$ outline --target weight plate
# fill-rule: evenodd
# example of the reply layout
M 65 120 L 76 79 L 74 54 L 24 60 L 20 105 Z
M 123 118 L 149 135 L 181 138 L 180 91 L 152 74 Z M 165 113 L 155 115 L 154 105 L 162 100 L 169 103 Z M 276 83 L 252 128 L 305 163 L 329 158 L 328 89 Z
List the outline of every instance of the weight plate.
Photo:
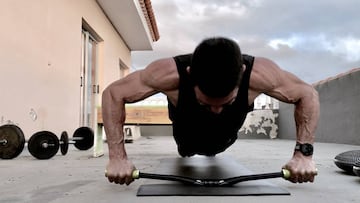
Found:
M 40 159 L 49 159 L 54 156 L 55 156 L 59 149 L 59 140 L 57 136 L 53 133 L 48 131 L 41 131 L 36 133 L 32 136 L 31 137 L 28 142 L 28 149 L 29 151 L 35 158 Z
M 3 142 L 4 143 L 0 143 L 0 155 L 1 159 L 12 159 L 18 156 L 23 150 L 25 143 L 25 138 L 23 132 L 18 126 L 9 124 L 7 125 L 0 126 L 0 138 Z
M 75 131 L 73 135 L 74 145 L 77 149 L 82 150 L 87 150 L 91 148 L 93 146 L 94 142 L 94 133 L 92 129 L 88 127 L 80 127 Z
M 60 150 L 62 155 L 66 155 L 68 151 L 69 141 L 68 135 L 66 131 L 63 131 L 61 135 L 60 142 Z

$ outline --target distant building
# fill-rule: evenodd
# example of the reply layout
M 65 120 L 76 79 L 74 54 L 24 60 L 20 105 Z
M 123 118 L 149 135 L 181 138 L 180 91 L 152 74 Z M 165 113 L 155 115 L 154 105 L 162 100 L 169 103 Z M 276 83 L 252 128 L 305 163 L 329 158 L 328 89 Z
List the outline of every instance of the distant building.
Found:
M 254 109 L 279 109 L 279 101 L 276 99 L 272 97 L 268 96 L 264 94 L 261 94 L 255 99 L 254 104 Z

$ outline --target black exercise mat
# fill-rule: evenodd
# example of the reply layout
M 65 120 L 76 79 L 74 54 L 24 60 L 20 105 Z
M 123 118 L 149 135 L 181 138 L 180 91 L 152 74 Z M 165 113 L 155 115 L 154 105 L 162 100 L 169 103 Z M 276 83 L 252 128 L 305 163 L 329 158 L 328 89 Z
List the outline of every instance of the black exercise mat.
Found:
M 273 184 L 272 184 L 267 180 L 261 180 L 242 182 L 232 186 L 220 187 L 209 187 L 189 185 L 170 181 L 164 181 L 148 180 L 153 182 L 160 183 L 158 184 L 149 184 L 141 185 L 137 192 L 137 196 L 244 196 L 257 195 L 255 196 L 264 195 L 291 195 L 288 191 Z M 200 179 L 218 179 L 227 178 L 244 175 L 250 175 L 254 173 L 234 160 L 228 157 L 222 156 L 210 157 L 196 156 L 189 158 L 171 158 L 163 159 L 155 171 L 156 173 L 161 174 L 185 176 Z

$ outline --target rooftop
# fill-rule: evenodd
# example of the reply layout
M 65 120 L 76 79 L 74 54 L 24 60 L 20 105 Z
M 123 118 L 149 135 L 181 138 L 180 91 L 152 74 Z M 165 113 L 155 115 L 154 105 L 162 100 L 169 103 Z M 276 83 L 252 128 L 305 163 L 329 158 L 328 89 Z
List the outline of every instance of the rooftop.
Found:
M 174 203 L 195 202 L 199 203 L 238 202 L 269 203 L 294 202 L 305 203 L 303 202 L 332 203 L 359 202 L 360 198 L 359 188 L 360 178 L 344 174 L 333 162 L 334 157 L 341 152 L 358 149 L 359 146 L 339 144 L 316 143 L 314 159 L 317 164 L 319 174 L 316 178 L 315 183 L 294 184 L 280 178 L 267 180 L 291 192 L 291 196 L 258 196 L 200 197 L 183 197 L 179 196 L 169 197 L 137 197 L 136 193 L 140 185 L 158 183 L 158 181 L 141 179 L 135 181 L 129 186 L 122 186 L 109 183 L 104 176 L 104 172 L 108 157 L 107 149 L 104 156 L 97 158 L 92 158 L 92 151 L 80 151 L 71 146 L 66 157 L 59 154 L 49 160 L 37 160 L 30 155 L 26 148 L 20 156 L 12 160 L 0 160 L 0 166 L 2 174 L 0 178 L 0 189 L 1 193 L 0 202 L 32 202 L 36 203 L 49 202 L 55 203 L 104 202 L 119 202 Z M 255 173 L 264 173 L 278 171 L 290 159 L 295 142 L 291 140 L 249 139 L 240 139 L 223 154 L 233 158 Z M 165 158 L 178 157 L 172 136 L 154 136 L 152 137 L 142 137 L 131 144 L 126 144 L 128 155 L 138 169 L 145 172 L 154 172 L 160 161 Z

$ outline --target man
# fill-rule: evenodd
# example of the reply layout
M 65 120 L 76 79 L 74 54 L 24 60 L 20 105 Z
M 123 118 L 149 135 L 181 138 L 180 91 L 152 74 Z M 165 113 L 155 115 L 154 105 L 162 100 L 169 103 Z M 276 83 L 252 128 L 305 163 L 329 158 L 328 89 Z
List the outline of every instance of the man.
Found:
M 295 104 L 296 140 L 296 145 L 292 159 L 285 166 L 291 173 L 290 181 L 295 183 L 312 182 L 317 173 L 314 161 L 312 159 L 312 145 L 314 141 L 314 135 L 319 116 L 319 105 L 318 96 L 314 88 L 288 72 L 282 70 L 273 62 L 267 58 L 255 57 L 241 54 L 240 48 L 234 41 L 220 37 L 206 39 L 197 46 L 193 54 L 179 56 L 157 60 L 148 65 L 145 69 L 134 72 L 110 85 L 104 90 L 102 101 L 104 127 L 106 132 L 109 150 L 109 161 L 106 175 L 109 181 L 119 184 L 130 184 L 133 180 L 131 174 L 135 167 L 127 156 L 124 144 L 123 126 L 125 121 L 125 104 L 139 101 L 160 92 L 166 95 L 169 103 L 169 116 L 173 123 L 173 135 L 178 147 L 179 154 L 184 157 L 197 154 L 209 156 L 213 156 L 223 151 L 234 143 L 237 138 L 237 133 L 244 121 L 247 113 L 253 109 L 253 102 L 258 95 L 264 93 L 285 102 Z

